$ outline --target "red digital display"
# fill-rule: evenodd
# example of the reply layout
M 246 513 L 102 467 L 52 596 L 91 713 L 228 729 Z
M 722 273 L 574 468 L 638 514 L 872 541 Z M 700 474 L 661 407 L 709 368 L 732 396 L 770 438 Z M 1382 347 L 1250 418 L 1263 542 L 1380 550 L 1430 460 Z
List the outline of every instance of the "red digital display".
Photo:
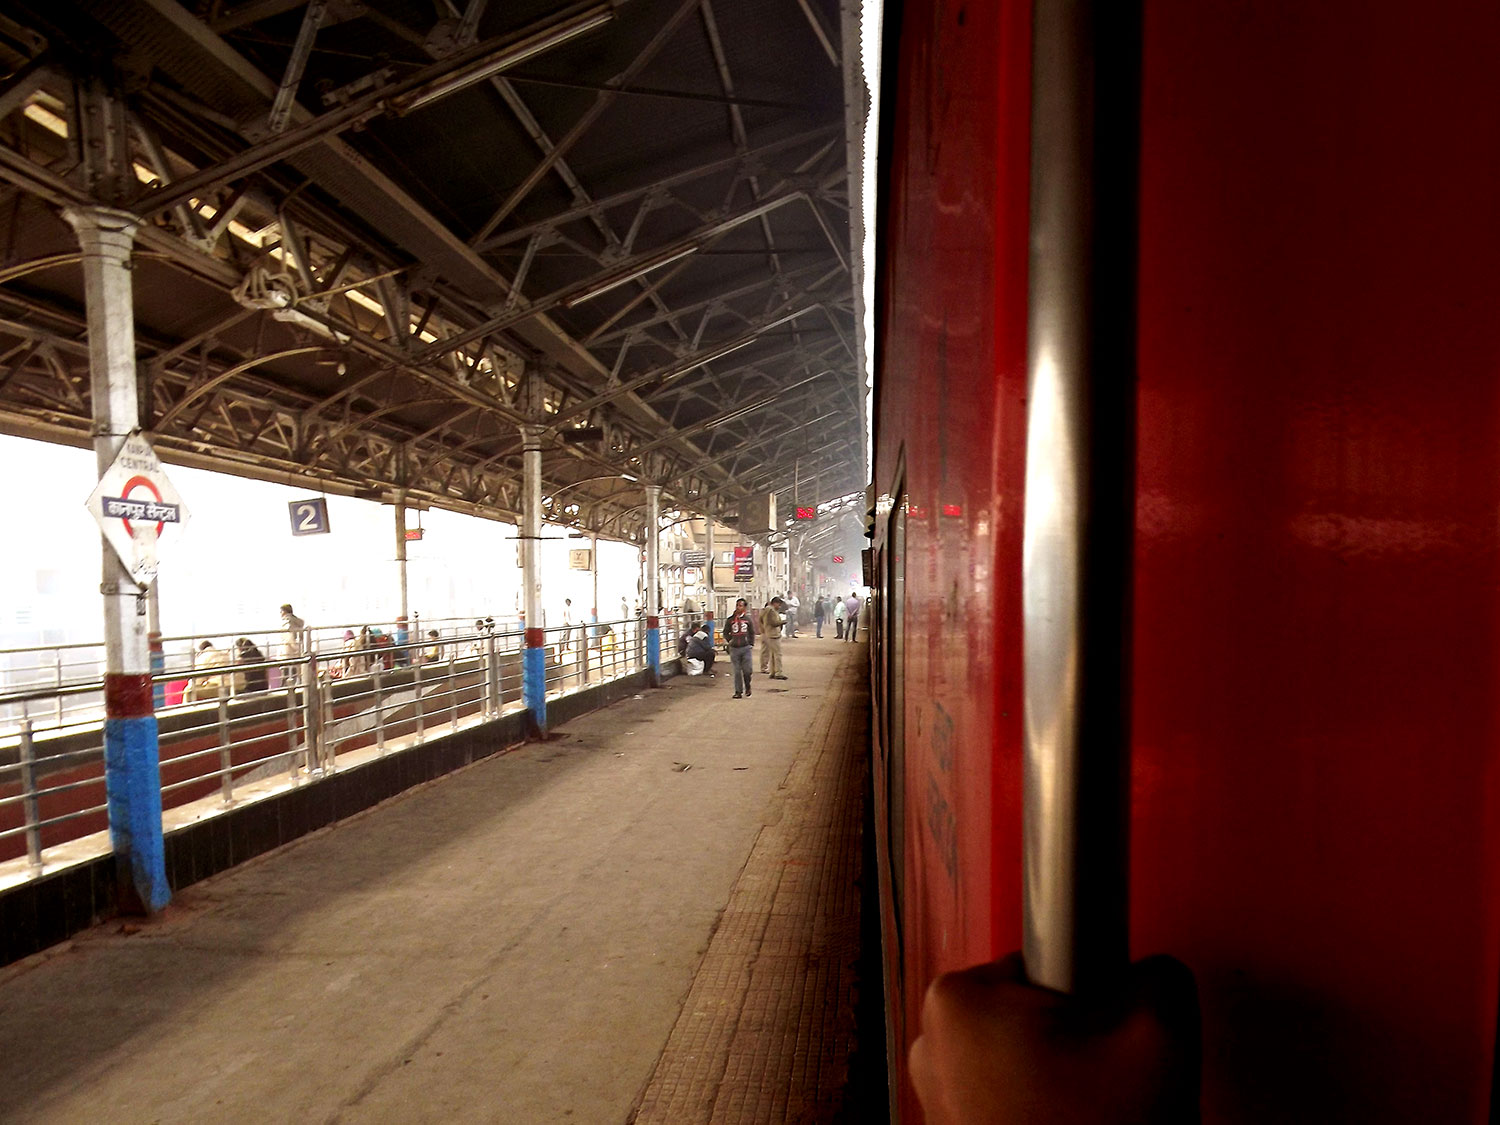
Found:
M 845 561 L 843 556 L 839 555 L 834 555 L 832 558 L 832 562 L 835 564 L 841 564 Z
M 795 520 L 811 520 L 816 518 L 816 511 L 815 507 L 803 507 L 799 506 L 795 508 Z

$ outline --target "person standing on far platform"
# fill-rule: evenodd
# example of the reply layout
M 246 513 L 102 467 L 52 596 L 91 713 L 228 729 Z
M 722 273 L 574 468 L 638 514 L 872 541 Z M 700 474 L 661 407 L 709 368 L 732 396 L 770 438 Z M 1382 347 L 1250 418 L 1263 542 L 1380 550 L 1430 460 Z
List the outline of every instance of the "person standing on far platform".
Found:
M 843 599 L 834 598 L 834 618 L 836 630 L 836 639 L 844 640 L 847 609 Z
M 283 627 L 286 632 L 286 640 L 283 645 L 282 657 L 291 663 L 281 669 L 282 678 L 285 683 L 298 683 L 301 658 L 305 655 L 306 629 L 305 621 L 294 613 L 292 605 L 287 603 L 280 606 L 280 611 Z
M 763 610 L 760 617 L 760 623 L 763 639 L 761 658 L 761 673 L 769 673 L 771 679 L 787 679 L 783 673 L 781 641 L 782 630 L 786 620 L 785 611 L 785 602 L 778 595 Z
M 756 629 L 744 598 L 736 600 L 734 614 L 723 623 L 723 632 L 731 660 L 735 690 L 733 698 L 738 699 L 750 695 L 753 666 L 753 650 L 756 634 Z
M 823 628 L 825 619 L 826 605 L 826 600 L 821 594 L 815 599 L 814 608 L 814 612 L 815 630 L 816 638 L 821 639 L 823 635 Z
M 845 639 L 849 641 L 857 640 L 858 619 L 861 608 L 861 602 L 857 594 L 853 590 L 845 603 L 846 616 L 845 631 Z
M 396 667 L 405 667 L 411 663 L 411 650 L 406 647 L 410 641 L 409 621 L 407 615 L 399 615 L 396 619 L 393 637 L 396 648 L 394 655 L 394 663 Z

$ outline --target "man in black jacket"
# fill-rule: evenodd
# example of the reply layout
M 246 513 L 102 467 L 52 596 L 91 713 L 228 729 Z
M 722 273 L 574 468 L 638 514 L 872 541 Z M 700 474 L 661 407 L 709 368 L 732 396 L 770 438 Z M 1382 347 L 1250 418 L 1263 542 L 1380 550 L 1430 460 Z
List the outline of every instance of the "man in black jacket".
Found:
M 751 679 L 753 668 L 753 648 L 756 636 L 756 629 L 744 598 L 737 600 L 733 615 L 724 623 L 723 630 L 733 669 L 735 690 L 734 698 L 738 699 L 751 694 Z

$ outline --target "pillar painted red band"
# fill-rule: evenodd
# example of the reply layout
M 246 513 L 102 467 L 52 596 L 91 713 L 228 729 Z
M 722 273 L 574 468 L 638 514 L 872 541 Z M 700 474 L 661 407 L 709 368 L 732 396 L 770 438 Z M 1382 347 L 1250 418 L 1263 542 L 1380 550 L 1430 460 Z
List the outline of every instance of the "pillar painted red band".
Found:
M 153 692 L 150 673 L 138 674 L 107 674 L 104 679 L 104 690 L 107 718 L 135 718 L 148 717 L 154 714 Z
M 546 642 L 544 629 L 527 627 L 525 631 L 525 646 L 531 648 L 540 648 L 545 647 Z
M 647 628 L 656 629 L 660 627 L 660 619 L 656 616 L 648 616 L 646 622 Z

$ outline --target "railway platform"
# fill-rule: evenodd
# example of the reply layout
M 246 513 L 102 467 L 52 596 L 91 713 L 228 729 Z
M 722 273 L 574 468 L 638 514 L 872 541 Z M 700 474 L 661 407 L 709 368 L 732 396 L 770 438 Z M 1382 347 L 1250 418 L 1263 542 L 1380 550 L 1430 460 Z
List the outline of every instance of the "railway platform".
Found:
M 0 972 L 0 1119 L 15 1122 L 387 1121 L 658 1122 L 875 1121 L 885 1107 L 877 951 L 860 939 L 869 702 L 864 647 L 807 636 L 786 643 L 788 681 L 757 677 L 754 696 L 733 701 L 729 678 L 680 677 L 553 728 L 551 736 L 481 760 L 181 891 L 163 915 L 141 922 L 111 921 Z

